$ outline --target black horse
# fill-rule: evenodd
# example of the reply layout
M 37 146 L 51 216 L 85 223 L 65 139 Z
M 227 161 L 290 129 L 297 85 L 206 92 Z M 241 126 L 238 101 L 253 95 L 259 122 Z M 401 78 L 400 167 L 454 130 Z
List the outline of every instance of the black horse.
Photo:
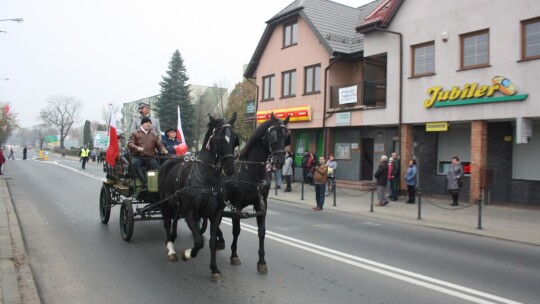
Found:
M 226 211 L 224 216 L 231 217 L 233 226 L 233 241 L 231 247 L 231 264 L 236 265 L 241 264 L 237 254 L 237 242 L 240 231 L 240 218 L 256 217 L 258 229 L 259 245 L 257 269 L 262 274 L 267 274 L 267 267 L 265 259 L 264 242 L 266 230 L 265 225 L 267 201 L 271 183 L 271 166 L 281 169 L 285 161 L 285 147 L 290 145 L 290 137 L 287 126 L 290 116 L 283 121 L 275 117 L 272 112 L 271 119 L 258 126 L 239 155 L 239 160 L 235 162 L 235 174 L 225 179 L 224 186 L 228 206 L 232 211 Z M 222 232 L 218 229 L 218 238 L 220 242 L 220 247 L 225 248 Z M 244 212 L 241 210 L 250 205 L 254 207 L 255 213 Z
M 224 208 L 223 195 L 221 191 L 222 177 L 222 170 L 225 175 L 232 175 L 234 171 L 234 151 L 239 142 L 238 136 L 233 130 L 233 125 L 236 119 L 236 112 L 229 121 L 222 118 L 216 119 L 209 115 L 210 120 L 203 144 L 203 148 L 197 156 L 192 158 L 174 158 L 165 162 L 160 169 L 158 181 L 161 199 L 168 199 L 162 206 L 162 214 L 167 237 L 167 244 L 169 260 L 173 261 L 177 260 L 176 254 L 173 243 L 177 236 L 176 230 L 179 217 L 184 217 L 188 226 L 192 233 L 195 247 L 185 250 L 182 254 L 182 259 L 186 261 L 197 256 L 198 251 L 204 246 L 204 240 L 197 224 L 201 218 L 207 218 L 210 222 L 210 231 L 211 267 L 212 280 L 221 281 L 221 274 L 216 265 L 216 233 L 222 216 L 222 212 Z

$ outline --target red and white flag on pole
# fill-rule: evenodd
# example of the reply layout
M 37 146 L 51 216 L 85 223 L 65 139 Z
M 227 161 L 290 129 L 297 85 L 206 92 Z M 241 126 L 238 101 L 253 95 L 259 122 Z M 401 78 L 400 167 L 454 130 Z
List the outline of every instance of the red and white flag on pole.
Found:
M 177 139 L 178 139 L 180 143 L 186 143 L 182 128 L 181 123 L 180 106 L 177 107 L 178 111 L 178 117 L 177 134 Z
M 118 157 L 119 153 L 118 137 L 117 136 L 116 124 L 114 116 L 113 109 L 112 105 L 109 106 L 110 110 L 110 118 L 109 141 L 109 145 L 106 152 L 106 162 L 110 165 L 114 167 L 115 165 L 116 158 Z

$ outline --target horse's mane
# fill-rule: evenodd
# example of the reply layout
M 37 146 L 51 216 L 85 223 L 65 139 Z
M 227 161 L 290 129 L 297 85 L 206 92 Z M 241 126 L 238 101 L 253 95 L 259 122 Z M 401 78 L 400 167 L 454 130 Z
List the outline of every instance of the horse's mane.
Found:
M 269 127 L 269 126 L 272 122 L 272 120 L 270 119 L 258 126 L 252 134 L 248 140 L 245 147 L 241 150 L 240 155 L 240 159 L 242 159 L 246 158 L 253 146 L 257 144 L 261 144 L 261 143 L 260 139 L 264 136 Z

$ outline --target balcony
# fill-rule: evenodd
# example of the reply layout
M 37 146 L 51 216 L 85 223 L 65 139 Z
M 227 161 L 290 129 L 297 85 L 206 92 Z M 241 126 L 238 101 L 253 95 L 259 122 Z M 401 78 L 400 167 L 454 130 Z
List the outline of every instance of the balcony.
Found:
M 378 80 L 376 81 L 364 81 L 359 83 L 337 86 L 332 86 L 330 94 L 331 98 L 330 103 L 330 109 L 336 111 L 350 109 L 358 109 L 378 107 L 386 107 L 386 80 Z M 340 105 L 340 96 L 339 89 L 347 88 L 347 95 L 345 98 L 342 90 Z M 356 85 L 356 99 L 354 99 L 354 88 Z M 347 102 L 343 100 L 347 98 Z

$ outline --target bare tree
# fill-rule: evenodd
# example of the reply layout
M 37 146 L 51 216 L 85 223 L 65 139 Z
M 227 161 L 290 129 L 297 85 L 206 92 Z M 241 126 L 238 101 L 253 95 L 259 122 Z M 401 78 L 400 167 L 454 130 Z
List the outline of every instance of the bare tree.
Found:
M 112 111 L 114 116 L 116 117 L 121 111 L 121 107 L 115 104 L 112 104 L 112 103 L 105 106 L 104 107 L 103 105 L 101 118 L 102 118 L 104 124 L 108 127 L 110 124 L 111 119 L 111 115 L 110 106 L 112 106 Z
M 39 148 L 41 150 L 43 149 L 43 145 L 45 141 L 45 135 L 50 134 L 55 131 L 47 127 L 43 124 L 39 124 L 32 127 L 30 131 L 30 135 L 32 139 L 33 142 L 38 142 Z
M 195 130 L 194 134 L 195 138 L 195 147 L 196 151 L 199 151 L 201 142 L 204 138 L 207 122 L 208 124 L 208 114 L 214 115 L 215 109 L 215 104 L 211 103 L 211 102 L 207 93 L 207 90 L 198 89 L 192 92 L 193 98 L 195 117 Z
M 60 95 L 50 96 L 47 102 L 47 107 L 41 110 L 39 116 L 44 125 L 56 129 L 60 134 L 60 148 L 64 150 L 64 141 L 68 134 L 71 127 L 78 119 L 79 112 L 82 108 L 82 103 L 76 97 Z

